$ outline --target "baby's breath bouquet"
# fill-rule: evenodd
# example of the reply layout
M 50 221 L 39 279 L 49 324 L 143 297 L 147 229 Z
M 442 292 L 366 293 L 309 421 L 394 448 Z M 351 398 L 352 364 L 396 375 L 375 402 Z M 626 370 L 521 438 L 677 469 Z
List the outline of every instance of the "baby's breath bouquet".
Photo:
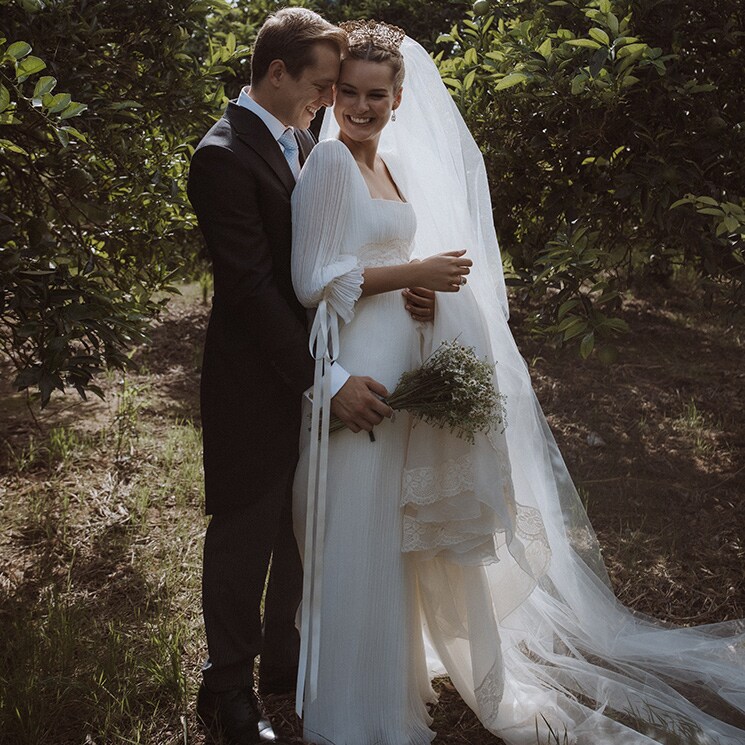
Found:
M 493 367 L 487 362 L 478 358 L 473 348 L 462 345 L 455 340 L 443 342 L 418 369 L 403 373 L 393 393 L 384 401 L 395 410 L 408 410 L 415 418 L 441 428 L 447 428 L 456 435 L 473 444 L 475 432 L 487 432 L 493 428 L 505 425 L 504 396 L 495 389 L 493 382 Z M 345 425 L 333 416 L 330 425 L 330 432 L 342 429 Z

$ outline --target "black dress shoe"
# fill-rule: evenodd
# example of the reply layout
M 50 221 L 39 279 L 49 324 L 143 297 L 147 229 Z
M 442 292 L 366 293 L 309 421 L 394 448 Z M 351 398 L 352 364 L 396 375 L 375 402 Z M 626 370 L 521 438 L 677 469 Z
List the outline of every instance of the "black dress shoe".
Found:
M 216 742 L 226 745 L 259 745 L 263 743 L 277 743 L 281 742 L 274 732 L 270 721 L 262 709 L 252 689 L 247 688 L 216 692 L 210 691 L 203 683 L 199 690 L 197 700 L 197 717 Z
M 258 688 L 260 696 L 275 695 L 294 695 L 296 692 L 298 669 L 298 665 L 287 667 L 277 667 L 261 666 L 259 670 L 259 681 Z

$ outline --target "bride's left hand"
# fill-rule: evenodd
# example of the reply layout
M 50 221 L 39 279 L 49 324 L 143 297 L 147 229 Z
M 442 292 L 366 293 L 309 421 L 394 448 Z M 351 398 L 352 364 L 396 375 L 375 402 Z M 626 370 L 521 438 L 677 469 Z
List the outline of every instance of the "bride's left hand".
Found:
M 418 287 L 411 287 L 402 291 L 405 303 L 405 308 L 416 322 L 429 322 L 434 321 L 435 313 L 435 292 L 426 288 Z

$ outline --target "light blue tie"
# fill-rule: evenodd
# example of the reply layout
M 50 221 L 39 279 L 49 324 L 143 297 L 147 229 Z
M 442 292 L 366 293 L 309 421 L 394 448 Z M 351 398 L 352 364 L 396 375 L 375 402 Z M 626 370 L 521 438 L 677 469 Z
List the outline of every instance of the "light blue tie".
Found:
M 300 172 L 299 151 L 299 147 L 292 128 L 287 128 L 278 140 L 283 149 L 284 155 L 296 180 L 299 176 Z

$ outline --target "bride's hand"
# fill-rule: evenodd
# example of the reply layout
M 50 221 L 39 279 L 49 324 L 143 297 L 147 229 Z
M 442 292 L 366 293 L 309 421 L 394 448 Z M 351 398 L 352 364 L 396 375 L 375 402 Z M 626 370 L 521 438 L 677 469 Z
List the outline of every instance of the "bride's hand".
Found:
M 429 257 L 420 261 L 417 267 L 418 285 L 439 292 L 457 292 L 466 282 L 465 278 L 470 272 L 472 261 L 464 256 L 467 251 L 463 250 L 446 252 Z

